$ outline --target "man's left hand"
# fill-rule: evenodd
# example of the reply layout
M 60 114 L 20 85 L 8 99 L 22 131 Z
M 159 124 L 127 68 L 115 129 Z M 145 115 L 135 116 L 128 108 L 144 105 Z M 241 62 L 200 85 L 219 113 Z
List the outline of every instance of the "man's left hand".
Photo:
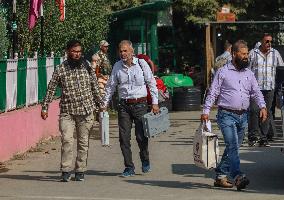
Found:
M 264 122 L 267 118 L 267 109 L 266 108 L 262 108 L 260 111 L 260 112 L 259 116 L 262 122 Z
M 152 110 L 151 110 L 154 114 L 158 114 L 160 110 L 158 104 L 152 104 Z

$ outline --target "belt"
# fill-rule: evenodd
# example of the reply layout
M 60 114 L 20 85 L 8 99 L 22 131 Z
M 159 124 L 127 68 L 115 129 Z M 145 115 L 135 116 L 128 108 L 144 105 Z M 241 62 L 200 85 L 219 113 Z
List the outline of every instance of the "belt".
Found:
M 140 97 L 142 98 L 128 99 L 120 99 L 123 101 L 129 104 L 142 103 L 147 102 L 147 97 Z
M 219 107 L 220 110 L 224 110 L 238 115 L 241 115 L 247 112 L 247 110 L 234 110 L 222 107 Z

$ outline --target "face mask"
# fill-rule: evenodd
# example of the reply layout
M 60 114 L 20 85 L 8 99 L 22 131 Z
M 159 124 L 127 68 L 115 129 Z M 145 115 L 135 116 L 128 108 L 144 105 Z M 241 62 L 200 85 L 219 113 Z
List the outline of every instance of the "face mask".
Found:
M 70 58 L 68 58 L 68 64 L 69 64 L 71 68 L 75 68 L 80 66 L 82 63 L 83 59 L 81 57 L 79 60 Z
M 238 69 L 243 69 L 248 67 L 248 59 L 245 59 L 235 58 L 235 64 L 237 65 Z

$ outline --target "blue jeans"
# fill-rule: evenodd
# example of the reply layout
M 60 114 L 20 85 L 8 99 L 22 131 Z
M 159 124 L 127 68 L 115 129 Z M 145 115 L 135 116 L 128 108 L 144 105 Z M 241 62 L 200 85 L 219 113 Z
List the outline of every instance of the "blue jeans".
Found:
M 225 145 L 225 149 L 222 158 L 215 171 L 216 173 L 216 179 L 221 179 L 227 177 L 231 179 L 235 179 L 239 175 L 244 175 L 240 170 L 240 165 L 239 148 L 242 143 L 244 135 L 245 128 L 247 127 L 248 113 L 246 112 L 241 115 L 236 114 L 231 112 L 219 109 L 217 116 L 217 122 L 222 133 L 224 139 Z

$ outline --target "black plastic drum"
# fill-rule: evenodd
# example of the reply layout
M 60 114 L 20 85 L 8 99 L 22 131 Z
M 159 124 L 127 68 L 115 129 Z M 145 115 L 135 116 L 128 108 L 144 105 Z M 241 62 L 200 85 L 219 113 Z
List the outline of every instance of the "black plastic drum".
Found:
M 172 103 L 174 112 L 175 111 L 193 111 L 200 110 L 201 102 L 201 92 L 199 88 L 193 87 L 180 87 L 174 89 L 173 94 Z
M 279 86 L 284 83 L 284 66 L 278 66 L 276 69 L 276 86 Z

